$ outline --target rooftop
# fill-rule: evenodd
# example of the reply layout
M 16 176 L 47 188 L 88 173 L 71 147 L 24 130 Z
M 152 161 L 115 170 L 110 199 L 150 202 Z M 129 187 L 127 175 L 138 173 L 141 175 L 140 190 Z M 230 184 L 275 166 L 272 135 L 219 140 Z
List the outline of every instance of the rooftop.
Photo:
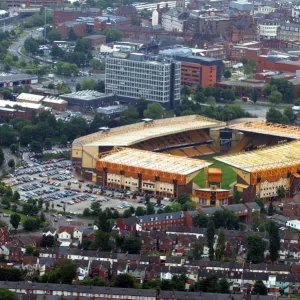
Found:
M 0 82 L 14 81 L 25 80 L 36 79 L 37 81 L 38 77 L 36 75 L 22 74 L 14 74 L 10 75 L 10 74 L 8 75 L 1 75 L 0 78 Z
M 43 107 L 43 105 L 34 103 L 28 103 L 18 102 L 12 101 L 0 100 L 0 107 L 4 107 L 8 106 L 13 108 L 15 106 L 19 106 L 23 108 L 36 109 L 44 108 Z
M 192 115 L 190 116 L 178 117 L 156 120 L 153 121 L 149 127 L 143 122 L 130 125 L 113 128 L 108 132 L 104 132 L 102 131 L 78 138 L 79 139 L 74 140 L 73 145 L 80 145 L 111 146 L 129 146 L 149 139 L 192 130 L 220 127 L 225 125 L 225 123 L 197 115 Z
M 163 172 L 165 176 L 169 176 L 169 174 L 175 174 L 185 176 L 192 174 L 199 171 L 203 168 L 212 164 L 202 160 L 188 158 L 184 157 L 175 156 L 168 154 L 158 153 L 128 148 L 119 148 L 101 155 L 100 153 L 100 157 L 96 164 L 100 168 L 108 165 L 115 164 L 122 165 L 128 167 L 138 168 L 139 172 L 143 172 L 139 169 L 153 170 Z
M 293 141 L 293 142 L 282 144 L 272 147 L 264 148 L 257 150 L 249 152 L 245 152 L 236 154 L 227 155 L 220 157 L 215 157 L 215 159 L 226 164 L 246 172 L 257 172 L 263 170 L 275 169 L 277 168 L 291 166 L 300 166 L 300 153 L 299 149 L 300 145 L 300 141 Z
M 21 93 L 21 94 L 17 96 L 17 100 L 21 100 L 33 102 L 39 103 L 44 97 L 45 96 L 38 95 L 27 93 Z
M 67 101 L 64 100 L 59 98 L 54 97 L 50 97 L 49 96 L 45 97 L 42 101 L 43 102 L 53 103 L 62 104 L 67 104 Z
M 279 124 L 267 123 L 263 121 L 264 122 L 253 122 L 239 123 L 232 125 L 228 126 L 232 129 L 244 132 L 252 132 L 256 133 L 269 135 L 276 136 L 293 139 L 300 139 L 300 127 L 294 126 L 290 126 Z
M 82 90 L 84 91 L 79 91 L 67 94 L 62 95 L 63 98 L 75 98 L 77 99 L 89 101 L 97 99 L 104 97 L 110 96 L 112 94 L 107 94 L 96 92 L 98 91 L 90 90 Z

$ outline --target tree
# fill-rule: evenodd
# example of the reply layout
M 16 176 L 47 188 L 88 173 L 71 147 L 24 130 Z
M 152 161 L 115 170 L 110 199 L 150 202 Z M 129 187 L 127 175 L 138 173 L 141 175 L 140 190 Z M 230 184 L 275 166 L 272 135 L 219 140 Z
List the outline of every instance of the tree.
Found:
M 24 221 L 23 226 L 24 230 L 29 231 L 33 231 L 39 229 L 40 225 L 39 220 L 36 218 L 28 218 Z
M 15 231 L 17 230 L 21 220 L 21 218 L 19 214 L 13 213 L 15 214 L 11 214 L 10 218 L 10 222 L 11 224 L 15 230 Z
M 20 195 L 18 191 L 16 190 L 15 189 L 13 196 L 13 201 L 15 202 L 19 201 L 20 197 Z
M 289 107 L 285 107 L 283 114 L 284 115 L 286 116 L 291 124 L 295 122 L 296 118 L 296 116 L 293 111 L 292 107 L 288 106 Z
M 171 207 L 173 212 L 178 212 L 182 210 L 181 204 L 177 202 L 173 201 L 175 202 L 172 202 Z
M 271 216 L 273 215 L 274 211 L 274 207 L 272 201 L 271 201 L 268 207 L 268 215 Z
M 77 270 L 79 266 L 76 262 L 73 261 L 68 259 L 65 259 L 58 262 L 58 267 L 60 276 L 60 280 L 62 284 L 71 284 L 72 282 L 75 278 L 77 274 Z
M 36 141 L 32 141 L 30 144 L 30 151 L 36 153 L 41 153 L 42 155 L 43 151 L 43 148 L 40 142 Z
M 105 63 L 98 59 L 94 58 L 93 58 L 89 61 L 89 65 L 92 70 L 96 71 L 100 70 L 104 70 L 105 66 Z
M 219 231 L 219 233 L 217 242 L 216 253 L 215 251 L 216 258 L 218 261 L 222 260 L 223 256 L 224 256 L 226 240 L 224 230 L 222 227 Z
M 279 91 L 275 90 L 276 91 L 272 91 L 270 95 L 268 96 L 268 100 L 271 104 L 276 105 L 278 105 L 282 100 L 282 95 Z
M 64 134 L 63 134 L 60 139 L 60 141 L 61 145 L 66 146 L 68 142 L 67 136 Z
M 42 247 L 53 247 L 54 245 L 54 241 L 55 243 L 54 237 L 50 235 L 43 235 L 41 240 L 40 245 Z
M 286 191 L 284 187 L 282 186 L 278 187 L 277 187 L 276 193 L 277 195 L 277 199 L 280 201 L 284 198 L 286 197 Z
M 132 275 L 126 274 L 121 274 L 117 275 L 114 282 L 113 281 L 113 285 L 114 287 L 127 288 L 134 288 L 135 284 L 135 279 Z
M 34 55 L 38 53 L 39 49 L 39 43 L 34 38 L 30 37 L 26 39 L 24 43 L 24 48 L 27 53 Z
M 183 86 L 181 89 L 181 94 L 184 96 L 188 96 L 192 93 L 191 92 L 188 86 Z
M 46 211 L 50 210 L 49 209 L 50 204 L 49 201 L 46 201 L 45 203 Z
M 265 243 L 261 237 L 255 234 L 254 234 L 247 236 L 247 244 L 248 248 L 247 257 L 247 262 L 252 262 L 250 263 L 256 264 L 264 262 L 264 255 L 265 247 Z
M 83 212 L 83 216 L 87 217 L 91 215 L 91 212 L 89 208 L 84 208 Z
M 78 37 L 73 28 L 74 27 L 71 27 L 68 34 L 68 39 L 71 41 L 75 41 L 79 38 Z
M 80 91 L 81 89 L 81 85 L 82 84 L 78 83 L 76 85 L 76 91 Z
M 193 242 L 191 246 L 191 251 L 190 249 L 189 257 L 194 260 L 200 260 L 203 253 L 203 247 L 199 241 L 195 241 L 197 242 Z
M 251 216 L 251 222 L 252 230 L 254 231 L 258 231 L 258 229 L 260 222 L 260 212 L 256 211 L 252 213 Z
M 17 150 L 16 144 L 11 144 L 9 148 L 10 148 L 10 152 L 14 154 Z
M 272 107 L 271 107 L 268 112 L 267 111 L 266 118 L 267 122 L 276 123 L 282 123 L 283 119 L 283 117 L 282 113 L 278 110 Z
M 46 138 L 44 141 L 44 145 L 45 149 L 50 150 L 52 149 L 52 145 L 51 140 L 50 138 Z
M 137 216 L 141 216 L 146 215 L 146 211 L 143 207 L 139 206 L 136 208 L 135 216 L 136 215 Z
M 205 214 L 201 214 L 201 213 L 194 216 L 193 221 L 193 226 L 202 228 L 206 228 L 208 223 L 208 218 Z
M 106 37 L 106 41 L 107 43 L 117 41 L 121 41 L 122 39 L 122 33 L 116 28 L 106 28 L 103 32 L 103 33 Z
M 131 209 L 126 209 L 123 213 L 123 218 L 128 218 L 132 216 L 132 214 L 130 210 Z
M 253 287 L 253 294 L 256 295 L 266 295 L 268 294 L 268 290 L 264 283 L 262 282 L 264 281 L 258 280 L 260 281 L 256 281 Z
M 250 98 L 255 104 L 257 102 L 258 98 L 258 94 L 256 89 L 254 87 L 251 92 Z
M 145 118 L 154 119 L 161 119 L 163 115 L 164 110 L 162 106 L 158 103 L 151 103 L 147 105 L 147 108 L 144 112 L 144 116 Z
M 96 86 L 96 84 L 97 84 L 95 79 L 85 79 L 82 81 L 81 88 L 83 90 L 94 90 Z
M 55 30 L 53 29 L 49 31 L 47 35 L 47 37 L 50 42 L 59 41 L 61 40 L 61 34 L 59 30 Z
M 0 277 L 0 281 L 20 281 L 22 276 L 20 270 L 15 268 L 11 268 L 1 267 Z M 1 299 L 5 300 L 6 299 L 11 299 L 9 298 L 0 298 Z
M 5 299 L 14 300 L 18 300 L 19 298 L 16 293 L 13 292 L 8 289 L 1 287 L 0 288 L 0 299 L 7 300 Z
M 45 215 L 41 210 L 40 217 L 40 222 L 43 223 L 47 220 L 46 219 Z
M 12 169 L 15 167 L 15 163 L 14 159 L 10 159 L 8 162 L 8 166 Z
M 0 148 L 0 167 L 3 163 L 5 158 L 4 155 L 2 148 Z
M 108 284 L 105 280 L 99 277 L 92 277 L 94 278 L 89 277 L 82 280 L 77 280 L 75 283 L 75 284 L 87 286 L 107 286 Z
M 155 210 L 152 204 L 150 202 L 147 204 L 146 211 L 147 215 L 151 215 L 155 213 Z
M 225 70 L 225 71 L 223 75 L 226 79 L 229 79 L 232 75 L 230 71 L 229 70 Z
M 206 97 L 203 92 L 197 92 L 194 97 L 194 100 L 199 103 L 205 103 L 206 101 Z
M 142 244 L 140 238 L 134 237 L 126 237 L 124 240 L 124 241 L 121 248 L 123 252 L 127 252 L 130 254 L 139 254 L 141 249 Z
M 242 196 L 240 192 L 236 190 L 233 195 L 232 199 L 234 204 L 239 204 L 241 202 Z
M 274 221 L 271 221 L 269 225 L 269 249 L 271 261 L 274 263 L 278 259 L 279 255 L 278 252 L 280 249 L 280 240 L 279 229 L 277 225 Z
M 215 225 L 212 218 L 209 218 L 207 228 L 207 245 L 209 249 L 209 256 L 210 260 L 213 260 L 214 256 L 214 247 L 215 229 Z

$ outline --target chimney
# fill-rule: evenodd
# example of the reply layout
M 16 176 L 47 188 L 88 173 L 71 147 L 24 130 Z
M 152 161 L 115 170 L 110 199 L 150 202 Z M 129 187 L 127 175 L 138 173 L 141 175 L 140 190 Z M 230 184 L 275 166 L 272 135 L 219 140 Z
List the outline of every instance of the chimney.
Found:
M 158 2 L 157 7 L 156 9 L 159 10 L 160 8 L 160 4 Z

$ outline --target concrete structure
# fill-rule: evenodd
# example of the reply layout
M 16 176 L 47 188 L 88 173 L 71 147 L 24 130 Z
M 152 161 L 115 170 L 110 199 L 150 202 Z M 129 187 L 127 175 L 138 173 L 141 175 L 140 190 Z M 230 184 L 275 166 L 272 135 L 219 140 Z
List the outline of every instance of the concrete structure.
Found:
M 278 33 L 278 39 L 286 41 L 299 41 L 300 39 L 300 24 L 298 23 L 285 23 L 280 25 Z
M 181 67 L 180 63 L 170 59 L 160 59 L 157 57 L 147 57 L 146 55 L 139 53 L 130 53 L 114 52 L 112 57 L 107 57 L 106 62 L 106 71 L 105 90 L 107 94 L 116 94 L 120 100 L 136 102 L 135 101 L 142 98 L 146 100 L 159 103 L 166 108 L 173 108 L 180 104 L 180 77 Z
M 116 97 L 112 94 L 108 94 L 100 93 L 96 91 L 89 90 L 85 90 L 83 91 L 73 92 L 73 93 L 61 95 L 61 98 L 66 101 L 67 101 L 69 106 L 74 107 L 79 107 L 89 109 L 94 108 L 103 107 L 111 105 L 116 101 Z
M 121 105 L 113 105 L 105 107 L 100 107 L 97 109 L 97 113 L 106 115 L 110 117 L 116 117 L 120 115 L 120 113 L 129 108 L 127 107 L 129 106 Z
M 300 221 L 298 220 L 290 220 L 292 221 L 287 221 L 286 226 L 291 228 L 294 229 L 300 230 Z
M 161 24 L 165 31 L 169 31 L 173 32 L 175 31 L 182 32 L 187 30 L 186 22 L 189 16 L 189 12 L 177 9 L 174 8 L 162 14 L 161 20 Z
M 64 5 L 64 3 L 68 2 L 65 0 L 25 0 L 27 1 L 19 0 L 6 0 L 5 2 L 10 6 L 21 6 L 25 4 L 27 6 L 25 7 L 38 6 L 45 6 L 60 5 Z
M 192 179 L 198 174 L 201 169 L 206 167 L 211 164 L 204 161 L 182 157 L 178 157 L 166 154 L 150 152 L 142 150 L 123 148 L 119 148 L 107 153 L 99 155 L 99 159 L 96 159 L 96 179 L 97 183 L 106 186 L 129 189 L 133 192 L 144 192 L 151 193 L 155 195 L 165 196 L 173 198 L 180 194 L 192 192 Z

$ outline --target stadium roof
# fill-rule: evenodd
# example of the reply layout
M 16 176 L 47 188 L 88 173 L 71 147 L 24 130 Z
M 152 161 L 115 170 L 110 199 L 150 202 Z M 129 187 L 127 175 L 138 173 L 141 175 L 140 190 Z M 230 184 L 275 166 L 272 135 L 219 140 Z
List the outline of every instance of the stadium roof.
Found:
M 289 166 L 300 165 L 300 141 L 293 141 L 293 142 L 282 144 L 272 147 L 265 148 L 253 151 L 246 152 L 235 154 L 228 155 L 217 157 L 215 159 L 238 169 L 248 172 L 248 173 L 255 172 L 262 170 L 281 168 Z
M 74 140 L 73 145 L 106 146 L 128 146 L 153 138 L 187 131 L 191 130 L 195 130 L 225 126 L 225 123 L 197 115 L 179 117 L 155 120 L 149 124 L 142 122 L 130 125 L 118 127 L 105 132 L 101 131 L 90 135 L 84 136 Z
M 151 152 L 143 150 L 139 150 L 130 148 L 115 148 L 114 150 L 101 155 L 97 163 L 100 167 L 103 166 L 111 166 L 111 164 L 117 164 L 118 167 L 123 166 L 127 166 L 137 168 L 141 173 L 141 169 L 147 170 L 149 169 L 165 173 L 180 175 L 186 176 L 199 171 L 205 167 L 206 167 L 212 164 L 202 160 L 176 156 L 168 154 L 159 153 Z
M 248 122 L 244 123 L 240 123 L 228 126 L 232 129 L 242 131 L 250 132 L 269 135 L 282 137 L 287 138 L 296 139 L 300 139 L 300 127 L 295 126 L 291 126 L 279 124 L 262 122 Z

